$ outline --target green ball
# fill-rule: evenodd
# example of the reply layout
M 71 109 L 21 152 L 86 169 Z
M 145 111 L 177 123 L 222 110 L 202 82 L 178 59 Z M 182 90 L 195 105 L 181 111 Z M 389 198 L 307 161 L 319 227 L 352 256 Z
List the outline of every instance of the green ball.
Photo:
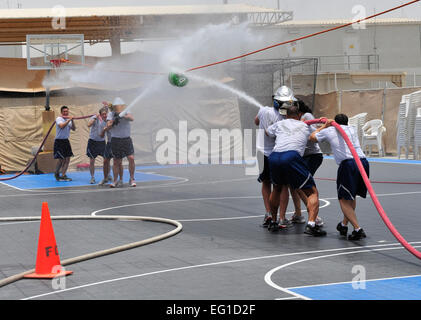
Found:
M 169 73 L 168 79 L 170 83 L 171 84 L 178 87 L 182 87 L 186 86 L 188 82 L 188 78 L 185 76 L 184 75 L 171 72 L 172 73 Z

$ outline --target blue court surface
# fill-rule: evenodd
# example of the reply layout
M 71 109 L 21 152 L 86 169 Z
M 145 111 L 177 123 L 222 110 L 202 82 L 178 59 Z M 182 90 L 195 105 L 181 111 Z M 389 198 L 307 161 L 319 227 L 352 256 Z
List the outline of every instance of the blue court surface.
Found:
M 370 280 L 363 282 L 353 282 L 312 286 L 297 288 L 290 288 L 289 290 L 311 299 L 316 300 L 421 300 L 421 276 L 412 276 L 410 277 L 405 277 L 386 279 L 374 280 Z
M 34 175 L 23 175 L 16 179 L 5 181 L 3 183 L 15 188 L 23 190 L 32 189 L 42 189 L 64 187 L 72 187 L 89 186 L 90 176 L 89 171 L 73 171 L 66 174 L 73 180 L 71 181 L 56 181 L 53 173 Z M 136 167 L 135 178 L 136 182 L 167 181 L 176 179 L 175 178 L 157 174 L 140 172 L 137 170 L 163 168 L 160 166 L 146 166 L 142 167 Z M 95 173 L 96 185 L 102 180 L 103 176 L 102 170 L 96 170 Z M 124 178 L 124 183 L 129 183 L 129 174 L 128 170 L 124 170 L 123 176 Z M 4 177 L 9 177 L 5 175 Z
M 417 164 L 417 165 L 421 164 L 421 161 L 419 160 L 409 160 L 405 159 L 387 158 L 369 158 L 368 156 L 367 160 L 370 162 L 385 163 L 390 163 L 409 164 Z M 324 155 L 324 159 L 334 159 L 333 156 L 328 156 Z

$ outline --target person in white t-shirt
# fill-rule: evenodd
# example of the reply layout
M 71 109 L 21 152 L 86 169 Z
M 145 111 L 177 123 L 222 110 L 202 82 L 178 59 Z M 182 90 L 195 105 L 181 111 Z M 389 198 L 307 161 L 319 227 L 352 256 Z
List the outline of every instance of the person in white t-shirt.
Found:
M 55 173 L 55 177 L 57 181 L 73 181 L 66 174 L 70 161 L 70 159 L 73 155 L 72 149 L 69 140 L 70 134 L 70 130 L 77 130 L 73 120 L 73 116 L 69 116 L 69 108 L 66 106 L 62 106 L 60 110 L 62 116 L 56 117 L 56 134 L 54 142 L 54 159 L 58 160 L 56 167 Z M 60 172 L 63 174 L 60 176 Z
M 282 87 L 278 88 L 273 97 L 273 107 L 261 107 L 254 121 L 259 128 L 257 135 L 256 145 L 257 157 L 260 170 L 260 174 L 257 180 L 262 184 L 261 190 L 266 212 L 264 218 L 263 227 L 269 227 L 272 218 L 270 203 L 270 197 L 272 190 L 272 185 L 268 158 L 272 151 L 275 145 L 275 138 L 265 134 L 265 131 L 268 127 L 277 122 L 285 119 L 286 106 L 282 108 L 283 104 L 291 105 L 296 100 L 291 89 L 283 85 Z M 285 216 L 289 198 L 288 190 L 286 188 L 280 196 L 281 198 L 279 206 L 279 227 L 283 228 L 287 227 L 288 221 Z
M 300 120 L 297 106 L 293 105 L 287 109 L 287 119 L 276 123 L 269 127 L 265 132 L 271 137 L 275 137 L 275 147 L 269 157 L 269 162 L 271 178 L 274 185 L 274 189 L 270 195 L 271 208 L 275 208 L 279 203 L 282 190 L 288 190 L 288 186 L 305 194 L 307 198 L 308 221 L 305 229 L 305 233 L 313 236 L 325 236 L 326 232 L 319 227 L 315 222 L 319 209 L 319 204 L 318 191 L 312 176 L 307 166 L 302 157 L 304 153 L 311 131 L 309 126 Z M 276 211 L 272 210 L 272 220 L 271 225 L 276 223 Z
M 117 111 L 120 107 L 126 107 L 125 101 L 118 97 L 113 101 L 113 109 L 115 110 L 107 114 L 107 125 L 103 131 L 106 132 L 111 132 L 111 149 L 113 157 L 113 176 L 114 180 L 110 185 L 111 188 L 121 187 L 123 184 L 123 158 L 127 158 L 129 166 L 129 186 L 136 187 L 135 176 L 134 146 L 131 137 L 131 122 L 135 120 L 131 113 L 127 113 L 122 117 L 120 117 Z
M 333 121 L 340 125 L 347 135 L 354 147 L 359 157 L 368 177 L 369 175 L 369 164 L 364 153 L 361 148 L 357 135 L 353 127 L 348 126 L 348 117 L 344 114 L 337 114 L 334 120 L 330 119 L 321 127 L 314 131 L 310 136 L 310 140 L 314 142 L 320 142 L 327 141 L 331 147 L 335 161 L 339 165 L 337 173 L 337 189 L 338 199 L 344 216 L 343 221 L 337 225 L 337 229 L 342 236 L 347 236 L 348 228 L 348 222 L 350 222 L 354 228 L 352 234 L 348 236 L 348 240 L 359 240 L 366 237 L 365 231 L 361 227 L 358 222 L 355 211 L 356 207 L 356 195 L 366 199 L 367 192 L 367 188 L 363 180 L 356 163 L 345 141 L 337 129 L 331 125 Z
M 317 142 L 308 141 L 303 157 L 303 158 L 307 165 L 313 178 L 317 170 L 321 165 L 323 161 L 323 154 Z M 295 190 L 291 190 L 292 199 L 294 200 L 295 212 L 291 218 L 291 222 L 300 224 L 305 223 L 306 219 L 302 216 L 301 211 L 301 199 L 305 205 L 307 200 L 304 193 L 299 193 Z M 314 120 L 315 118 L 312 113 L 312 110 L 306 105 L 304 101 L 298 99 L 297 103 L 299 110 L 300 121 Z M 318 216 L 316 220 L 316 224 L 320 226 L 324 224 L 320 216 Z M 310 126 L 311 131 L 315 131 L 317 127 L 315 124 Z
M 108 107 L 102 107 L 97 114 L 92 116 L 88 122 L 87 126 L 90 128 L 90 133 L 87 145 L 86 153 L 90 160 L 89 166 L 91 177 L 90 184 L 96 184 L 94 173 L 95 175 L 95 160 L 97 156 L 103 157 L 103 167 L 104 179 L 98 184 L 102 185 L 108 181 L 110 170 L 110 159 L 106 155 L 106 141 L 103 131 L 107 124 L 106 118 L 107 119 Z

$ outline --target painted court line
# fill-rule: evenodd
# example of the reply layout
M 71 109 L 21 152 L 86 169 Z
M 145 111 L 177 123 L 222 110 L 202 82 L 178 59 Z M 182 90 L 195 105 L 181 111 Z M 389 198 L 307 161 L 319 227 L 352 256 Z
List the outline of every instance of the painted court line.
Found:
M 380 158 L 368 158 L 366 159 L 370 162 L 377 163 L 386 163 L 403 164 L 420 165 L 421 163 L 421 161 L 419 160 L 400 159 Z M 324 159 L 335 159 L 331 156 L 330 156 L 324 155 Z
M 343 282 L 340 282 L 328 283 L 312 285 L 302 286 L 292 287 L 286 288 L 290 290 L 301 289 L 310 288 L 321 287 L 325 287 L 337 285 L 346 284 L 350 284 L 355 283 L 352 281 L 347 281 Z M 403 279 L 415 277 L 421 277 L 421 274 L 417 274 L 419 275 L 402 276 L 385 278 L 371 279 L 363 281 L 365 282 L 369 282 L 386 280 L 401 279 Z
M 359 250 L 366 248 L 376 248 L 396 246 L 401 246 L 391 249 L 405 249 L 398 243 L 393 244 L 373 245 L 369 246 L 355 247 L 339 248 L 299 252 L 265 256 L 223 261 L 203 264 L 168 269 L 156 271 L 140 274 L 105 280 L 86 284 L 69 288 L 54 291 L 38 295 L 36 295 L 22 299 L 23 300 L 29 300 L 47 296 L 81 289 L 94 286 L 100 285 L 137 278 L 166 273 L 193 269 L 206 267 L 210 267 L 235 263 L 241 263 L 261 260 L 294 256 L 310 254 L 324 253 L 329 252 L 353 250 L 358 249 L 351 253 L 365 252 L 369 252 L 374 250 Z M 376 249 L 379 250 L 388 250 L 389 248 Z M 421 242 L 414 242 L 410 244 L 421 243 Z M 295 293 L 292 296 L 297 297 Z
M 352 281 L 309 286 L 297 287 L 288 289 L 298 294 L 300 294 L 315 300 L 421 300 L 421 275 L 411 275 L 413 276 L 393 277 L 389 278 L 373 279 L 363 281 L 353 282 Z
M 266 274 L 264 278 L 265 282 L 270 286 L 280 291 L 297 297 L 303 299 L 308 300 L 312 299 L 292 290 L 282 287 L 273 282 L 271 278 L 274 273 L 278 271 L 297 264 L 310 261 L 338 256 L 345 255 L 361 253 L 369 253 L 379 251 L 395 250 L 402 249 L 406 249 L 402 247 L 396 247 L 394 248 L 383 248 L 377 249 L 377 248 L 366 250 L 359 250 L 348 252 L 343 252 L 326 255 L 319 256 L 293 261 L 283 265 L 277 267 L 272 269 L 268 272 Z M 416 248 L 421 246 L 413 246 Z M 366 248 L 370 246 L 365 247 L 360 248 Z
M 53 174 L 29 175 L 22 176 L 14 180 L 10 180 L 4 184 L 16 189 L 22 190 L 46 189 L 68 187 L 66 188 L 91 186 L 90 182 L 89 184 L 90 176 L 89 172 L 72 172 L 69 176 L 74 180 L 70 181 L 56 181 Z M 175 178 L 168 176 L 153 174 L 147 174 L 143 172 L 135 171 L 135 180 L 141 182 L 164 181 L 172 180 Z M 95 177 L 98 181 L 102 179 L 102 174 L 98 170 L 95 175 Z M 129 175 L 128 170 L 124 170 L 125 183 L 127 183 Z M 93 184 L 92 186 L 96 186 L 98 184 Z
M 129 204 L 111 207 L 103 208 L 92 212 L 91 215 L 94 216 L 101 212 L 117 209 L 125 208 L 129 207 L 150 205 L 163 204 L 169 203 L 188 202 L 196 201 L 217 200 L 222 200 L 245 199 L 260 199 L 262 196 L 234 196 L 230 197 L 220 197 L 198 198 L 180 199 L 168 200 L 156 201 L 139 203 L 135 204 Z M 224 218 L 216 218 L 196 219 L 192 219 L 176 220 L 181 222 L 204 221 L 229 220 L 234 219 L 242 219 L 260 217 L 263 215 L 259 215 L 253 216 L 230 217 Z M 320 206 L 320 208 L 324 208 L 330 205 L 330 202 L 325 199 L 320 199 L 318 200 L 324 202 L 324 205 Z M 307 211 L 303 209 L 302 211 Z

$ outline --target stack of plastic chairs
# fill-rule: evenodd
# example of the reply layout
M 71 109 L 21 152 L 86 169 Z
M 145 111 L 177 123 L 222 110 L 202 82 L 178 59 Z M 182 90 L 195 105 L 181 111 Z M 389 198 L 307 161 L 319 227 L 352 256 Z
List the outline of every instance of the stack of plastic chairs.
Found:
M 419 149 L 421 146 L 421 108 L 417 108 L 417 112 L 414 129 L 414 157 L 415 159 L 419 159 Z
M 417 109 L 421 107 L 421 91 L 416 91 L 418 92 L 415 92 L 410 95 L 408 111 L 407 124 L 408 128 L 409 140 L 409 144 L 412 148 L 414 153 L 414 159 L 416 158 L 415 145 L 415 134 L 414 136 L 415 125 L 417 114 Z
M 406 159 L 408 159 L 409 153 L 411 147 L 414 153 L 414 158 L 416 157 L 415 134 L 415 125 L 417 113 L 417 109 L 421 107 L 421 91 L 418 91 L 411 94 L 403 96 L 400 106 L 399 111 L 397 122 L 397 150 L 398 158 L 400 158 L 401 149 L 404 148 L 405 150 Z
M 348 123 L 349 126 L 353 126 L 355 129 L 358 136 L 360 143 L 362 140 L 362 135 L 363 131 L 362 128 L 364 125 L 366 121 L 367 113 L 361 113 L 349 118 Z
M 401 151 L 403 147 L 405 150 L 406 159 L 408 159 L 409 147 L 409 137 L 407 129 L 407 117 L 408 113 L 409 101 L 410 95 L 403 95 L 399 107 L 399 111 L 397 121 L 397 153 L 399 160 L 400 158 Z

